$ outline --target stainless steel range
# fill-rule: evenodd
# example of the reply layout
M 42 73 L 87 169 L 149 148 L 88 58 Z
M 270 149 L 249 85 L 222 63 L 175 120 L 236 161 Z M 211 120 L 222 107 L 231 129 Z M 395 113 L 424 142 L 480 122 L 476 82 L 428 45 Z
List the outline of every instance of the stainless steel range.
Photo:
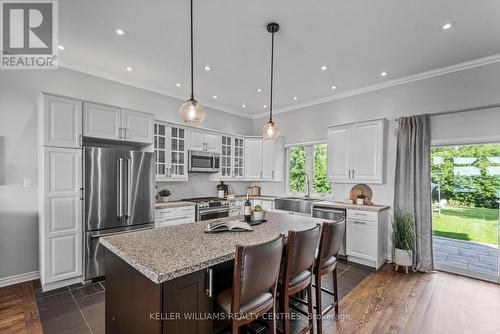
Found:
M 228 217 L 230 210 L 230 202 L 226 200 L 215 197 L 203 197 L 199 198 L 194 198 L 184 199 L 184 201 L 188 201 L 196 203 L 196 221 L 201 221 L 220 218 Z

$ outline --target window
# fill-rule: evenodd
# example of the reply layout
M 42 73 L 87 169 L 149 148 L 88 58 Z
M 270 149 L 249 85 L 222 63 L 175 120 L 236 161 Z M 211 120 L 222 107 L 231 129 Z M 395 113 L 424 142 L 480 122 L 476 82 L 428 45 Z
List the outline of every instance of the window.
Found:
M 310 192 L 316 194 L 323 194 L 331 192 L 331 185 L 327 178 L 327 145 L 322 143 L 308 145 L 292 146 L 287 149 L 287 192 L 292 193 L 306 193 L 307 177 L 310 182 Z

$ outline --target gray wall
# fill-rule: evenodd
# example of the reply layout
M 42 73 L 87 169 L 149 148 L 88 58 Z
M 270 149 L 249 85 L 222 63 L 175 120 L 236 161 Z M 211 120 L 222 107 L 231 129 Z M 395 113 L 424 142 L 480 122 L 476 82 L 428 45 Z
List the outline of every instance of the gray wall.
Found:
M 388 88 L 280 114 L 273 116 L 274 120 L 280 128 L 286 142 L 291 143 L 326 139 L 327 125 L 366 120 L 384 117 L 390 120 L 387 150 L 387 183 L 383 185 L 374 185 L 374 202 L 384 204 L 393 204 L 394 172 L 396 144 L 395 130 L 396 126 L 395 117 L 427 113 L 433 113 L 465 107 L 491 104 L 500 102 L 500 64 L 498 63 L 401 85 Z M 332 197 L 336 200 L 342 200 L 347 198 L 352 185 L 334 184 Z M 284 190 L 284 184 L 274 184 L 262 183 L 262 193 L 277 195 Z M 254 120 L 254 134 L 258 134 L 266 120 L 263 118 Z M 486 125 L 490 122 L 498 121 L 498 117 L 494 117 L 492 110 L 490 118 L 483 118 L 482 123 Z M 500 132 L 500 128 L 497 124 L 497 131 Z M 456 117 L 463 117 L 456 113 Z
M 37 165 L 36 116 L 35 105 L 38 95 L 42 91 L 125 107 L 155 114 L 156 118 L 164 120 L 179 121 L 177 110 L 182 101 L 111 81 L 65 69 L 58 70 L 16 71 L 1 71 L 0 76 L 0 279 L 29 272 L 38 271 L 37 188 Z M 223 112 L 207 108 L 207 115 L 204 127 L 240 134 L 251 134 L 252 128 L 251 120 Z M 29 189 L 23 188 L 23 180 L 26 176 L 33 179 L 33 187 Z

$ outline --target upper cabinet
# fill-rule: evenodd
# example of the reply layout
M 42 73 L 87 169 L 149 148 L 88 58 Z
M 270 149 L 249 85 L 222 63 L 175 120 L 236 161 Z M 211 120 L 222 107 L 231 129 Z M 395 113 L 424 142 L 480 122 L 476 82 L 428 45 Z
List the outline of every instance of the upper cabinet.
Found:
M 131 110 L 124 109 L 126 110 L 122 110 L 122 120 L 123 136 L 125 140 L 133 142 L 148 143 L 153 143 L 153 121 L 154 123 L 153 115 Z
M 121 138 L 121 109 L 116 107 L 109 106 L 86 102 L 84 103 L 83 124 L 83 130 L 84 136 L 96 138 L 120 140 Z
M 274 140 L 264 140 L 259 137 L 250 137 L 245 139 L 245 153 L 244 158 L 245 170 L 244 168 L 245 179 L 251 181 L 282 181 L 283 177 L 283 149 L 283 140 L 281 137 Z
M 87 137 L 135 142 L 140 143 L 153 143 L 153 115 L 131 110 L 87 102 L 85 101 L 83 111 L 83 135 Z
M 220 136 L 222 140 L 221 149 L 221 161 L 220 165 L 221 167 L 220 175 L 215 175 L 212 179 L 216 178 L 220 180 L 239 179 L 244 179 L 244 139 L 240 137 L 236 137 L 225 135 Z
M 80 148 L 82 144 L 82 101 L 56 96 L 44 94 L 40 95 L 39 107 L 41 110 L 40 117 L 44 118 L 40 124 L 44 128 L 40 129 L 41 138 L 41 142 L 43 146 L 71 148 Z
M 370 121 L 328 127 L 328 177 L 332 182 L 341 183 L 362 183 L 380 184 L 384 183 L 384 173 L 385 132 L 387 120 L 383 119 L 379 119 Z
M 188 181 L 187 160 L 187 147 L 186 142 L 187 130 L 183 127 L 163 122 L 156 122 L 154 125 L 154 149 L 156 160 L 156 180 L 165 182 L 172 181 Z
M 218 134 L 210 132 L 200 129 L 189 129 L 189 143 L 188 150 L 201 151 L 214 152 L 221 153 L 221 136 Z

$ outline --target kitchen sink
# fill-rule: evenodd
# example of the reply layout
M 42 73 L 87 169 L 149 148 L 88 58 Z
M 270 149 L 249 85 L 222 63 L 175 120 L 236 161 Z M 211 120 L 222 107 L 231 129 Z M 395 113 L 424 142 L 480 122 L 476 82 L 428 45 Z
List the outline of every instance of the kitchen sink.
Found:
M 311 214 L 312 208 L 313 203 L 321 201 L 320 199 L 316 199 L 305 197 L 283 197 L 275 199 L 275 209 L 280 210 L 296 212 L 298 213 Z

